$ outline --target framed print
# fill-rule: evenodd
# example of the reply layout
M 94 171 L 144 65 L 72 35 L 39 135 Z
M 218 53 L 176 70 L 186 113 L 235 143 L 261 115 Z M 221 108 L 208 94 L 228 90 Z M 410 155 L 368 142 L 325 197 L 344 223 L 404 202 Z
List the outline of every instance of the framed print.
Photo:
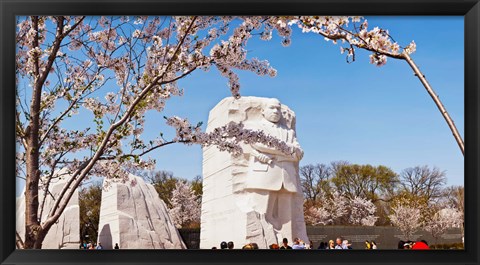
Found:
M 176 264 L 245 264 L 369 264 L 377 262 L 397 264 L 479 264 L 478 204 L 479 174 L 478 165 L 480 6 L 477 0 L 459 2 L 451 0 L 391 1 L 214 1 L 64 1 L 0 0 L 2 28 L 0 35 L 1 64 L 0 197 L 0 260 L 1 264 Z

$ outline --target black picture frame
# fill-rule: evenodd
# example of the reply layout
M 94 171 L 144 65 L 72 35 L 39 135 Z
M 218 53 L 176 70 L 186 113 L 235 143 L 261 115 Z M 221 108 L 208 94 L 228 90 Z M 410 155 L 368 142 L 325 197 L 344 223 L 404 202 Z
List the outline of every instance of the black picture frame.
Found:
M 113 0 L 82 1 L 40 0 L 0 0 L 0 15 L 1 19 L 0 44 L 1 55 L 0 84 L 0 136 L 1 140 L 0 151 L 0 260 L 1 264 L 178 264 L 351 264 L 423 264 L 427 263 L 450 264 L 478 264 L 480 251 L 479 238 L 479 176 L 479 106 L 480 18 L 480 0 L 419 0 L 415 1 L 407 0 L 341 0 L 337 1 L 325 0 L 264 0 L 260 1 L 248 0 L 223 1 L 219 0 L 143 0 L 139 1 Z M 323 15 L 462 15 L 465 19 L 465 180 L 465 250 L 457 251 L 411 251 L 407 253 L 398 250 L 360 251 L 347 251 L 343 252 L 329 251 L 286 251 L 282 252 L 263 250 L 254 251 L 172 250 L 153 251 L 149 250 L 93 251 L 63 250 L 15 250 L 15 122 L 14 118 L 15 102 L 15 15 L 40 15 L 202 15 Z

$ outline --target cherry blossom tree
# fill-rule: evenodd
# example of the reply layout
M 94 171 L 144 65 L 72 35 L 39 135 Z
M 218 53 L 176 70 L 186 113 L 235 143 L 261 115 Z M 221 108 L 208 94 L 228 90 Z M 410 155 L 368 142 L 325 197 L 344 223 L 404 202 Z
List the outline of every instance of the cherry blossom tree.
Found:
M 371 200 L 359 197 L 355 197 L 352 201 L 337 191 L 336 191 L 329 196 L 327 200 L 322 201 L 319 206 L 315 205 L 309 207 L 305 214 L 305 219 L 307 223 L 314 225 L 330 225 L 334 224 L 351 225 L 356 225 L 373 226 L 378 218 L 375 215 L 376 207 Z
M 452 228 L 460 228 L 463 222 L 463 217 L 462 213 L 458 210 L 454 208 L 445 208 L 439 210 L 431 219 L 426 222 L 424 229 L 432 234 L 436 241 L 437 241 L 439 237 L 445 233 L 447 229 Z
M 200 223 L 200 197 L 195 195 L 194 191 L 191 188 L 186 181 L 178 181 L 174 190 L 172 194 L 171 202 L 172 206 L 168 211 L 169 214 L 174 224 L 178 228 L 183 228 L 193 223 Z
M 416 195 L 403 190 L 400 190 L 396 195 L 390 202 L 388 212 L 390 213 L 395 211 L 393 210 L 401 206 L 420 210 L 420 217 L 419 221 L 423 224 L 432 218 L 438 208 L 433 202 L 429 200 L 426 196 Z
M 208 134 L 201 132 L 199 123 L 195 126 L 185 119 L 175 116 L 166 118 L 166 124 L 175 127 L 176 135 L 173 139 L 164 139 L 162 134 L 154 139 L 142 139 L 146 111 L 162 112 L 171 97 L 182 95 L 183 91 L 178 85 L 178 81 L 196 70 L 208 70 L 214 66 L 226 77 L 233 96 L 239 97 L 239 80 L 233 69 L 251 71 L 259 75 L 275 76 L 276 72 L 267 62 L 254 58 L 248 60 L 246 46 L 252 31 L 261 28 L 262 17 L 244 17 L 235 22 L 233 17 L 96 17 L 45 17 L 33 16 L 19 19 L 16 38 L 17 44 L 17 94 L 16 131 L 18 144 L 17 161 L 17 175 L 26 180 L 26 198 L 24 248 L 41 248 L 43 240 L 53 224 L 57 221 L 77 187 L 86 179 L 92 176 L 100 176 L 124 182 L 130 169 L 153 169 L 155 161 L 147 156 L 150 152 L 168 144 L 177 143 L 214 145 L 237 156 L 242 152 L 238 142 L 262 142 L 288 154 L 295 151 L 293 147 L 261 132 L 243 129 L 242 124 L 229 124 Z M 71 177 L 57 198 L 46 219 L 41 220 L 38 213 L 43 211 L 45 196 L 39 197 L 38 189 L 47 189 L 56 171 L 65 166 Z M 74 121 L 80 113 L 91 116 L 93 122 L 84 124 Z M 232 32 L 228 37 L 230 24 L 236 24 Z
M 389 217 L 393 225 L 399 228 L 403 235 L 406 240 L 410 240 L 415 232 L 423 226 L 423 222 L 421 220 L 421 216 L 420 209 L 402 205 L 392 208 L 393 213 Z
M 349 203 L 348 199 L 337 191 L 335 191 L 327 196 L 321 201 L 320 206 L 312 206 L 308 208 L 305 214 L 305 218 L 306 222 L 315 225 L 328 225 L 341 223 L 341 219 L 347 215 Z
M 233 97 L 240 97 L 240 82 L 237 71 L 249 71 L 261 76 L 275 77 L 276 71 L 267 60 L 247 57 L 247 44 L 252 37 L 259 36 L 263 40 L 270 40 L 274 31 L 282 38 L 282 44 L 288 46 L 291 41 L 292 26 L 296 24 L 302 31 L 320 34 L 334 42 L 341 41 L 348 46 L 340 48 L 350 60 L 355 60 L 355 47 L 372 52 L 371 63 L 380 66 L 385 64 L 387 57 L 406 60 L 414 67 L 410 54 L 416 50 L 414 42 L 403 48 L 391 40 L 388 31 L 377 28 L 368 31 L 368 22 L 362 17 L 206 17 L 192 16 L 170 17 L 138 17 L 32 16 L 19 18 L 16 36 L 17 48 L 16 58 L 17 88 L 16 132 L 17 140 L 17 175 L 26 181 L 25 235 L 16 234 L 23 248 L 41 248 L 43 240 L 51 227 L 62 214 L 74 192 L 83 181 L 93 176 L 99 176 L 118 181 L 125 181 L 130 170 L 152 170 L 156 161 L 148 155 L 154 150 L 173 143 L 213 145 L 234 155 L 243 153 L 238 142 L 261 142 L 288 154 L 295 153 L 295 148 L 262 132 L 244 129 L 242 124 L 228 124 L 209 133 L 202 132 L 199 124 L 193 125 L 185 118 L 174 116 L 165 118 L 166 124 L 175 128 L 176 136 L 166 140 L 162 134 L 152 139 L 142 138 L 147 112 L 163 112 L 170 98 L 184 94 L 177 82 L 196 71 L 207 71 L 215 67 L 227 80 Z M 39 197 L 39 189 L 47 190 L 53 177 L 60 168 L 67 168 L 70 177 L 51 209 L 42 209 L 47 195 Z M 413 68 L 423 83 L 429 86 L 418 68 Z M 77 122 L 86 115 L 93 122 Z M 41 219 L 39 212 L 48 211 L 47 218 Z M 355 25 L 353 30 L 348 29 L 349 23 Z
M 444 194 L 442 199 L 439 203 L 445 208 L 454 208 L 458 210 L 463 218 L 464 216 L 464 205 L 465 201 L 464 194 L 464 187 L 462 186 L 452 186 L 445 188 L 443 194 Z M 464 235 L 464 224 L 462 220 L 462 225 L 460 226 L 461 230 L 462 236 Z
M 356 197 L 349 202 L 349 223 L 353 225 L 374 226 L 376 221 L 379 218 L 375 216 L 376 208 L 375 204 L 370 200 L 360 197 Z

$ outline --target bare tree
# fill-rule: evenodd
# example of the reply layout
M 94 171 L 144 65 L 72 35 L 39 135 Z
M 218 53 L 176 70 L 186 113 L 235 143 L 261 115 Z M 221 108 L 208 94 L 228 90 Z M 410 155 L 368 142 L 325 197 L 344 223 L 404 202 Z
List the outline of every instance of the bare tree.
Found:
M 463 215 L 464 211 L 464 187 L 462 186 L 450 186 L 445 188 L 444 187 L 442 194 L 442 203 L 448 208 L 453 208 L 458 209 Z
M 427 199 L 429 201 L 437 199 L 442 195 L 442 191 L 443 187 L 446 183 L 446 176 L 445 171 L 440 171 L 437 167 L 431 168 L 425 165 L 426 166 L 417 166 L 412 168 L 408 168 L 402 171 L 400 175 L 401 185 L 404 190 L 410 193 L 415 196 L 425 196 Z
M 330 177 L 331 179 L 332 170 L 330 167 L 324 164 L 318 164 L 314 165 L 311 164 L 300 167 L 300 173 L 301 183 L 305 199 L 313 201 L 320 199 L 319 196 L 324 196 L 329 193 L 330 186 L 329 181 Z
M 193 190 L 195 195 L 199 197 L 200 200 L 203 194 L 203 179 L 201 175 L 196 175 L 190 182 L 192 190 Z
M 336 175 L 339 170 L 344 166 L 351 165 L 351 163 L 347 161 L 334 161 L 330 163 L 330 165 L 332 170 L 332 174 L 335 175 Z

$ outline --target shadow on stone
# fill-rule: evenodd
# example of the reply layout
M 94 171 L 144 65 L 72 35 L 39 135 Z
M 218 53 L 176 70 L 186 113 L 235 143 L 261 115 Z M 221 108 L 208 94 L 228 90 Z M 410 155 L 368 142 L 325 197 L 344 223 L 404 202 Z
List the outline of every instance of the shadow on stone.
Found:
M 99 235 L 99 241 L 102 245 L 104 249 L 113 249 L 112 238 L 112 236 L 110 226 L 111 225 L 107 224 L 103 226 Z

